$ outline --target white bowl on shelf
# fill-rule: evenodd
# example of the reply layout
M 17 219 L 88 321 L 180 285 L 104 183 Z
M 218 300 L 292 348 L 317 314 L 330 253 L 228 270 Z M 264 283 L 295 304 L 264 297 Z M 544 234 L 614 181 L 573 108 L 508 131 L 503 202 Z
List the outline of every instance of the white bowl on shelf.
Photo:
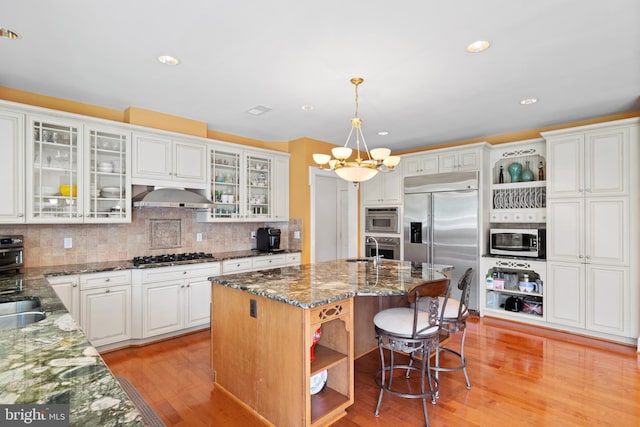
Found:
M 46 196 L 50 196 L 57 195 L 59 191 L 59 187 L 57 186 L 41 186 L 40 189 L 40 194 Z
M 110 198 L 111 197 L 120 197 L 121 193 L 121 191 L 119 187 L 104 187 L 101 189 L 101 193 L 102 197 Z M 122 191 L 122 195 L 124 195 L 124 191 Z

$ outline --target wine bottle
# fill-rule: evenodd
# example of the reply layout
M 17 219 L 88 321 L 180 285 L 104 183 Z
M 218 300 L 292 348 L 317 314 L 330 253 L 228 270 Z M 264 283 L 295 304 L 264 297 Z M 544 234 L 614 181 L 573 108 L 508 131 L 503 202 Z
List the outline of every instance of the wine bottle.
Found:
M 499 175 L 499 183 L 504 183 L 504 179 L 503 166 L 500 166 Z
M 545 179 L 544 166 L 542 161 L 540 161 L 538 167 L 538 180 L 540 181 L 544 181 Z

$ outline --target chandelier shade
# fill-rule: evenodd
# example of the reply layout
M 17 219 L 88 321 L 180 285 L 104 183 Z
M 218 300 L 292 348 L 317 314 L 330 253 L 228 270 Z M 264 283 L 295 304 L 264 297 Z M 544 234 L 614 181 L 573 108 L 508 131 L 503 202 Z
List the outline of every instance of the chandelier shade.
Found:
M 352 78 L 351 82 L 355 87 L 355 115 L 351 120 L 351 129 L 344 146 L 336 147 L 331 150 L 332 156 L 325 154 L 313 154 L 313 161 L 322 168 L 328 164 L 329 168 L 335 171 L 340 178 L 355 183 L 366 181 L 372 178 L 380 171 L 391 171 L 400 163 L 400 156 L 391 156 L 391 150 L 387 148 L 376 148 L 370 151 L 367 146 L 361 129 L 362 119 L 358 117 L 358 86 L 365 81 L 363 78 Z M 355 150 L 349 147 L 349 143 L 354 133 L 356 142 L 356 156 L 354 160 L 349 160 Z M 366 159 L 361 158 L 361 141 L 363 148 L 363 152 L 366 153 Z

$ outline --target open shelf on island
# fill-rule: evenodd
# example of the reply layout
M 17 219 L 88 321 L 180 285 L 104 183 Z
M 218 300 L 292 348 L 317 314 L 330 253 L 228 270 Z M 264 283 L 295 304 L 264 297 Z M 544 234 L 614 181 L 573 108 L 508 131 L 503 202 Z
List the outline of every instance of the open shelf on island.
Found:
M 311 365 L 311 376 L 317 373 L 330 368 L 334 366 L 346 358 L 347 358 L 347 355 L 320 345 L 316 345 L 314 350 L 315 358 Z

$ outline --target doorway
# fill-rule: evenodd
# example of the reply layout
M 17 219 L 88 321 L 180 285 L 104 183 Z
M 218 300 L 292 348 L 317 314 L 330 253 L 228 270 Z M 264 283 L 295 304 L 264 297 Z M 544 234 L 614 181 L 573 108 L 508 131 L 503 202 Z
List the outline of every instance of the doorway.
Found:
M 311 209 L 310 208 L 311 251 L 310 258 L 312 263 L 357 256 L 358 239 L 357 226 L 357 187 L 353 184 L 340 179 L 333 171 L 310 167 L 309 174 Z

